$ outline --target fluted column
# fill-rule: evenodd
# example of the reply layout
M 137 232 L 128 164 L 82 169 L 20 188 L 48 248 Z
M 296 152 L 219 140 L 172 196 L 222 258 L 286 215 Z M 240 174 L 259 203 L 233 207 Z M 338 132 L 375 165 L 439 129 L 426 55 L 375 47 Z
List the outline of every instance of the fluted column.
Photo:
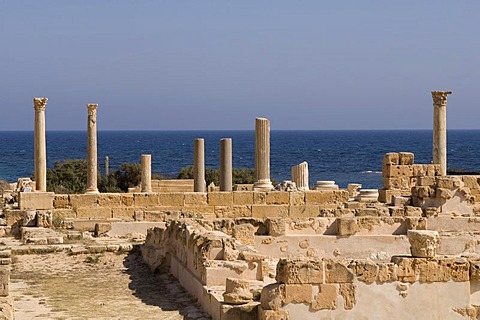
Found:
M 232 138 L 225 138 L 220 140 L 220 191 L 232 191 Z
M 256 181 L 254 184 L 254 190 L 261 191 L 268 191 L 273 189 L 273 187 L 270 178 L 270 123 L 268 119 L 262 118 L 256 118 L 255 135 L 255 175 Z
M 36 191 L 46 192 L 46 151 L 45 116 L 45 110 L 48 98 L 45 97 L 41 98 L 33 98 L 35 114 L 34 133 L 34 150 L 35 172 L 35 180 L 36 184 L 35 187 Z
M 151 155 L 149 154 L 142 154 L 141 157 L 141 192 L 151 193 L 152 191 L 151 178 Z
M 194 141 L 194 169 L 193 167 L 194 175 L 194 192 L 205 192 L 206 187 L 205 184 L 205 168 L 204 145 L 204 139 L 200 138 L 196 138 Z
M 300 164 L 292 167 L 291 169 L 292 177 L 292 181 L 295 182 L 297 189 L 300 190 L 304 191 L 309 190 L 309 181 L 308 164 L 307 162 L 303 162 Z
M 433 148 L 432 152 L 433 156 L 433 164 L 441 164 L 441 175 L 445 176 L 447 171 L 447 149 L 446 114 L 447 98 L 451 91 L 432 91 L 433 105 L 434 112 L 433 113 Z
M 97 119 L 97 110 L 98 104 L 87 104 L 88 113 L 87 134 L 87 188 L 86 193 L 98 193 L 97 182 L 97 130 L 96 117 Z

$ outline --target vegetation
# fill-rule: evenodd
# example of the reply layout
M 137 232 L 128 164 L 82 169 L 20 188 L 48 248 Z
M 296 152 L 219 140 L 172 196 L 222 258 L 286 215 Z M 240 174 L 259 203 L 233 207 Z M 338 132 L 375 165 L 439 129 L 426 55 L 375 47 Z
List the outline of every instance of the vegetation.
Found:
M 6 190 L 10 189 L 10 185 L 9 184 L 6 180 L 2 179 L 0 179 L 0 193 L 1 193 L 5 190 Z
M 233 168 L 232 173 L 232 180 L 233 184 L 252 184 L 255 182 L 255 178 L 254 169 L 248 168 Z M 205 170 L 205 176 L 206 184 L 209 185 L 212 181 L 218 187 L 220 178 L 219 169 L 207 168 Z M 193 166 L 191 165 L 186 167 L 181 168 L 179 173 L 177 177 L 179 179 L 193 179 Z
M 87 179 L 87 164 L 86 160 L 80 159 L 69 159 L 62 162 L 60 161 L 56 161 L 53 168 L 47 169 L 46 177 L 47 179 L 47 191 L 58 193 L 84 193 L 86 189 Z

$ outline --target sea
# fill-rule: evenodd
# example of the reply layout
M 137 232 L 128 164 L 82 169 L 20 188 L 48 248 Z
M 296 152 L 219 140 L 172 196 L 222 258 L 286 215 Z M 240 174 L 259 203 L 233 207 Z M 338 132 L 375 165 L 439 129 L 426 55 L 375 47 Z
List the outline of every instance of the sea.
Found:
M 350 183 L 361 183 L 363 188 L 382 188 L 381 166 L 384 154 L 388 152 L 413 152 L 415 156 L 415 163 L 432 163 L 432 130 L 364 130 L 360 131 L 340 130 L 338 131 L 271 131 L 271 178 L 278 182 L 291 179 L 291 167 L 304 161 L 308 162 L 310 185 L 314 185 L 316 180 L 333 180 L 341 187 L 345 187 Z M 219 168 L 219 144 L 221 138 L 232 138 L 233 150 L 233 166 L 241 168 L 254 168 L 254 131 L 98 131 L 98 165 L 102 176 L 105 170 L 104 157 L 109 156 L 110 171 L 116 170 L 125 162 L 140 162 L 141 154 L 152 154 L 152 171 L 171 177 L 176 177 L 181 168 L 193 164 L 193 144 L 195 138 L 205 138 L 205 161 L 207 167 Z M 0 131 L 0 178 L 12 182 L 21 177 L 30 177 L 34 170 L 34 139 L 33 132 L 25 131 Z M 447 134 L 447 154 L 448 168 L 478 171 L 480 167 L 480 130 L 449 130 Z M 52 167 L 56 161 L 62 161 L 66 159 L 85 159 L 87 135 L 85 131 L 47 131 L 47 167 Z

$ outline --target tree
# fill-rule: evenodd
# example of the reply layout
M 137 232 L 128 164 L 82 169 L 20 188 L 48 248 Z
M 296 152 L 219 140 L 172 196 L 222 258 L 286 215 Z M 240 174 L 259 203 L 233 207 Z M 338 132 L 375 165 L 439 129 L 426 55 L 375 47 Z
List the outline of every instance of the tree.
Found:
M 67 159 L 62 162 L 60 161 L 56 161 L 53 168 L 49 168 L 46 173 L 47 183 L 47 191 L 58 193 L 84 193 L 86 189 L 87 179 L 87 164 L 86 160 L 80 159 Z

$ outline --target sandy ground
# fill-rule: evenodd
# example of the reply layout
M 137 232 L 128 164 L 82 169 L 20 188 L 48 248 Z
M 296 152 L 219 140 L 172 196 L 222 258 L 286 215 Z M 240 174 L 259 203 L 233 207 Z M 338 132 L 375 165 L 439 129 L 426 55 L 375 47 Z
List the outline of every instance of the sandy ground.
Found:
M 174 277 L 169 274 L 152 274 L 141 260 L 139 250 L 124 254 L 108 253 L 70 256 L 65 252 L 39 255 L 19 255 L 13 257 L 10 291 L 15 300 L 15 319 L 165 319 L 169 320 L 184 319 L 210 319 L 196 304 L 196 300 L 187 294 Z

